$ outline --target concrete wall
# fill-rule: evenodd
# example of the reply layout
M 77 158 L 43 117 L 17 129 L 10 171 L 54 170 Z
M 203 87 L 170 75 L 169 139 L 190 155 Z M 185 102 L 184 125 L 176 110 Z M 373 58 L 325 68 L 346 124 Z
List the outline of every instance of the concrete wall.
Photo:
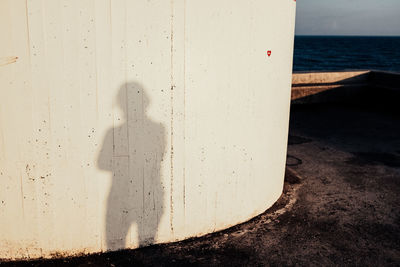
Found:
M 281 194 L 286 156 L 294 29 L 295 1 L 291 0 L 192 0 L 151 1 L 139 0 L 79 0 L 72 1 L 50 0 L 2 0 L 0 4 L 0 102 L 0 258 L 10 259 L 61 256 L 137 247 L 154 243 L 169 242 L 217 231 L 247 220 L 269 208 Z

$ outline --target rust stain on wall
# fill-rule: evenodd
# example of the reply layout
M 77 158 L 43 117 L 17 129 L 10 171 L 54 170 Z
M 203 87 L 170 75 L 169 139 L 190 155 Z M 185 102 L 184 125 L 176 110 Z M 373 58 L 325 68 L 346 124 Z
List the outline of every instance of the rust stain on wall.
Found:
M 7 57 L 0 57 L 0 66 L 3 66 L 14 63 L 17 61 L 18 57 L 16 56 L 11 56 Z

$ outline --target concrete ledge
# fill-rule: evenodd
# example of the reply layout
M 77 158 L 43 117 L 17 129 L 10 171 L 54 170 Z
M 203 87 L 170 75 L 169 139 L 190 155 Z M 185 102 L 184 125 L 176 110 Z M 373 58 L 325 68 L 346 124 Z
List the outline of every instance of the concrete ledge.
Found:
M 367 82 L 368 74 L 369 76 L 370 71 L 345 71 L 341 72 L 319 72 L 297 73 L 293 74 L 292 81 L 293 85 L 302 85 L 306 86 L 312 84 L 340 84 L 347 83 L 345 84 L 354 83 L 363 83 Z
M 356 101 L 366 103 L 373 102 L 377 103 L 382 101 L 387 104 L 392 102 L 400 97 L 400 74 L 391 72 L 373 71 L 368 70 L 366 71 L 354 71 L 295 73 L 292 78 L 292 104 L 321 103 L 335 103 L 352 102 Z

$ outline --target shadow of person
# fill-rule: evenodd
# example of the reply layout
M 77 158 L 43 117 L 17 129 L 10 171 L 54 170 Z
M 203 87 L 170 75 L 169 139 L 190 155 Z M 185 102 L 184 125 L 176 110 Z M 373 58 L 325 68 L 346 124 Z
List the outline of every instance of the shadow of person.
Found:
M 117 99 L 118 105 L 124 114 L 124 118 L 114 118 L 114 122 L 122 121 L 120 125 L 112 128 L 107 132 L 97 161 L 98 167 L 111 173 L 112 183 L 107 200 L 107 208 L 105 222 L 105 231 L 107 250 L 116 250 L 126 248 L 126 239 L 131 244 L 138 244 L 142 246 L 154 243 L 160 219 L 163 213 L 163 189 L 161 181 L 160 172 L 165 146 L 165 130 L 162 124 L 154 121 L 148 116 L 147 111 L 149 100 L 143 88 L 138 83 L 127 83 L 120 87 Z M 129 231 L 133 224 L 137 229 L 137 243 L 133 240 L 136 236 L 134 231 Z

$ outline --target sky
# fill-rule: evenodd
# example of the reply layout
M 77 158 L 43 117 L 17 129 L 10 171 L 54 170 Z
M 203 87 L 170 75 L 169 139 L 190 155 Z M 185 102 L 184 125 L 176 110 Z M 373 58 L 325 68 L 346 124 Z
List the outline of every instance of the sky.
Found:
M 296 35 L 344 35 L 387 36 L 400 36 L 400 0 L 297 0 L 296 29 Z

